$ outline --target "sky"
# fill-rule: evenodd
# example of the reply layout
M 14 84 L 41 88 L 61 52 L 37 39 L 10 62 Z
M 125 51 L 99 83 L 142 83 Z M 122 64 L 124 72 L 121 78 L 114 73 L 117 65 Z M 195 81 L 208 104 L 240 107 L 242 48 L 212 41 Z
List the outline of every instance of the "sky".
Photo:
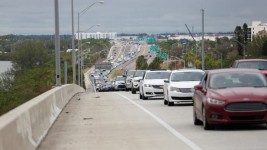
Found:
M 88 9 L 84 14 L 80 15 L 80 30 L 83 31 L 97 24 L 101 25 L 93 27 L 89 32 L 106 32 L 129 33 L 147 33 L 151 34 L 171 32 L 188 32 L 185 26 L 186 23 L 192 32 L 202 32 L 202 18 L 201 9 L 204 9 L 204 28 L 205 32 L 232 32 L 237 25 L 241 26 L 245 23 L 251 25 L 252 21 L 258 21 L 267 22 L 267 0 L 178 0 L 104 0 L 104 4 L 96 4 Z M 22 34 L 26 35 L 35 34 L 39 34 L 50 35 L 55 33 L 55 25 L 54 0 L 0 0 L 0 35 L 13 34 Z M 59 12 L 60 34 L 71 34 L 71 0 L 59 0 Z M 75 32 L 78 31 L 78 13 L 97 1 L 89 0 L 74 0 L 74 24 Z

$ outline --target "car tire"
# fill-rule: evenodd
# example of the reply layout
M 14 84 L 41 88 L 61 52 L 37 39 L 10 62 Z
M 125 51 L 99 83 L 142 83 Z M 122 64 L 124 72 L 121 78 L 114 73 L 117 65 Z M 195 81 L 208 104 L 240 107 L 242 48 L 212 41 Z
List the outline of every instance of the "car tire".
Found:
M 131 90 L 132 94 L 136 94 L 136 91 L 132 88 Z
M 202 125 L 202 122 L 196 117 L 196 113 L 195 108 L 193 105 L 194 109 L 193 107 L 193 113 L 194 125 Z
M 207 120 L 205 108 L 203 106 L 202 110 L 203 124 L 204 131 L 205 130 L 211 130 L 212 128 L 212 127 L 208 122 Z
M 168 101 L 168 106 L 174 106 L 174 102 L 172 102 Z
M 164 100 L 164 105 L 167 105 L 168 103 L 168 102 L 165 98 Z
M 166 97 L 167 101 L 166 99 L 168 106 L 173 106 L 174 104 L 174 102 L 170 102 L 168 96 L 168 92 L 167 90 L 167 95 Z

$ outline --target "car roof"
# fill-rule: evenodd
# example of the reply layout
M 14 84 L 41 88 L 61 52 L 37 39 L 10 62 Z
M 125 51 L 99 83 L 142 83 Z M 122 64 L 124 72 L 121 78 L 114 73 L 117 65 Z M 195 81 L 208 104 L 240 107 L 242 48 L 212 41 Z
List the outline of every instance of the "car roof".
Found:
M 172 73 L 175 72 L 173 73 L 178 72 L 205 72 L 203 70 L 199 69 L 180 69 L 178 70 L 172 70 Z
M 267 61 L 267 59 L 240 59 L 235 61 L 241 62 L 245 62 L 258 61 Z
M 205 71 L 209 73 L 209 74 L 220 73 L 235 73 L 233 72 L 239 73 L 240 71 L 240 73 L 244 72 L 242 73 L 247 72 L 258 73 L 262 73 L 257 69 L 248 69 L 244 68 L 246 69 L 240 68 L 229 68 L 225 69 L 218 69 Z

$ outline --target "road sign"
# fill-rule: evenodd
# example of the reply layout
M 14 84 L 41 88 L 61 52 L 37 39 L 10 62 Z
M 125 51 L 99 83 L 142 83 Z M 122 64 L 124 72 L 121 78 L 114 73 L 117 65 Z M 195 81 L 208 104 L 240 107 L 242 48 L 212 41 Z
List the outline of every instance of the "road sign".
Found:
M 168 53 L 160 53 L 156 55 L 156 57 L 166 59 L 168 58 Z
M 182 44 L 186 44 L 190 41 L 187 39 L 180 39 L 180 43 Z
M 152 45 L 150 48 L 150 52 L 159 52 L 159 46 L 155 45 Z
M 156 39 L 154 38 L 147 38 L 146 41 L 148 44 L 151 43 L 155 43 L 156 41 Z

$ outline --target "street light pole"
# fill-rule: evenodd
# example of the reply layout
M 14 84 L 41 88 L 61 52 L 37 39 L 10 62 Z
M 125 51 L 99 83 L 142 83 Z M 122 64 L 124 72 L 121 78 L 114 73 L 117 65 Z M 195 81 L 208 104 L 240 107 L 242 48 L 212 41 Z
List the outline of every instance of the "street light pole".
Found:
M 202 49 L 201 53 L 202 57 L 202 70 L 206 69 L 205 68 L 205 59 L 204 44 L 204 9 L 201 10 L 202 14 Z
M 59 27 L 59 13 L 58 0 L 56 0 L 54 1 L 55 13 L 55 54 L 56 70 L 56 86 L 60 86 L 61 85 L 60 68 L 60 44 Z
M 73 0 L 71 0 L 71 6 L 72 20 L 72 64 L 73 78 L 73 84 L 77 83 L 76 82 L 76 57 L 75 52 L 74 48 L 75 50 L 74 37 L 75 39 L 74 34 L 74 15 L 73 4 Z
M 80 42 L 80 36 L 79 23 L 80 15 L 83 15 L 89 8 L 98 3 L 101 4 L 105 3 L 103 2 L 105 1 L 97 1 L 99 2 L 95 2 L 84 9 L 80 12 L 78 12 L 78 52 L 80 53 L 80 57 L 81 57 Z M 81 73 L 81 64 L 82 66 L 81 61 L 81 60 L 79 57 L 78 70 L 79 68 L 78 73 L 78 82 L 80 86 L 81 84 L 81 77 L 80 79 Z

